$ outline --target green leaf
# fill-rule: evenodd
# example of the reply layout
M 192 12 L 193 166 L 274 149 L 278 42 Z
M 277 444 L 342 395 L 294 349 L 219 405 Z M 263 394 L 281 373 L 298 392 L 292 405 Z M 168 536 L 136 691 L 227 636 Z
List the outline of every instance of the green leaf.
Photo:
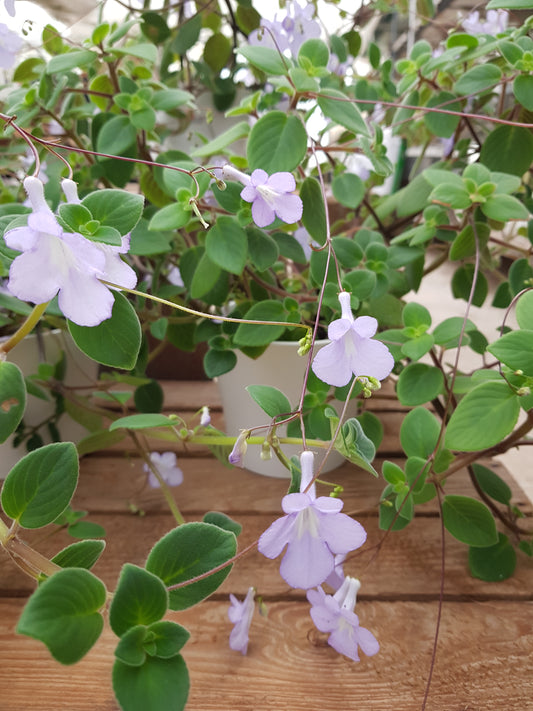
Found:
M 221 269 L 204 253 L 200 259 L 197 266 L 192 279 L 190 291 L 191 297 L 195 299 L 204 297 L 207 294 L 215 287 L 221 275 Z
M 487 350 L 491 353 L 503 363 L 513 370 L 520 370 L 524 374 L 528 376 L 533 376 L 533 330 L 521 330 L 507 333 L 489 346 Z
M 211 261 L 219 267 L 233 274 L 240 275 L 244 268 L 246 262 L 248 251 L 248 247 L 247 236 L 245 232 L 240 226 L 236 218 L 229 216 L 220 216 L 207 233 L 206 242 L 206 254 Z
M 111 155 L 120 155 L 125 153 L 129 148 L 135 144 L 136 140 L 137 131 L 135 127 L 128 116 L 121 115 L 113 117 L 105 122 L 98 134 L 96 145 L 96 150 L 100 153 Z
M 5 442 L 9 435 L 13 433 L 22 419 L 25 410 L 26 402 L 26 389 L 24 377 L 17 365 L 6 361 L 0 362 L 0 443 Z
M 287 75 L 288 69 L 292 66 L 292 62 L 286 58 L 282 58 L 277 50 L 271 48 L 258 46 L 246 45 L 238 47 L 237 52 L 250 62 L 251 64 L 267 74 L 274 76 Z
M 79 568 L 90 569 L 96 562 L 104 550 L 106 545 L 105 541 L 101 540 L 83 540 L 71 544 L 63 549 L 51 559 L 52 562 L 64 568 Z
M 366 435 L 360 422 L 354 418 L 349 418 L 342 426 L 338 436 L 335 442 L 335 449 L 345 457 L 349 461 L 377 477 L 378 474 L 371 463 L 374 459 L 376 450 L 373 441 Z M 331 437 L 333 437 L 337 428 L 339 420 L 336 416 L 329 416 L 331 432 Z
M 67 507 L 75 491 L 78 479 L 78 459 L 75 446 L 71 442 L 49 444 L 29 453 L 16 464 L 5 479 L 1 496 L 2 506 L 7 516 L 15 520 L 25 528 L 39 528 L 53 522 Z
M 533 284 L 533 267 L 528 259 L 524 258 L 515 259 L 510 266 L 508 276 L 510 288 L 513 295 L 516 295 L 523 290 L 529 287 Z
M 512 576 L 516 567 L 516 553 L 507 536 L 499 532 L 498 537 L 498 541 L 495 545 L 481 548 L 472 546 L 469 550 L 469 566 L 472 576 L 488 582 L 497 582 L 505 580 Z
M 230 58 L 232 53 L 232 46 L 231 41 L 223 34 L 218 32 L 211 35 L 205 43 L 203 57 L 207 65 L 217 74 L 223 69 Z
M 279 415 L 286 415 L 292 411 L 290 403 L 286 396 L 278 389 L 274 387 L 262 385 L 250 385 L 245 388 L 252 398 L 261 408 L 266 414 L 273 418 Z
M 330 55 L 329 49 L 325 43 L 319 39 L 308 39 L 301 46 L 298 53 L 298 61 L 301 66 L 305 68 L 306 64 L 304 60 L 308 60 L 312 67 L 326 67 L 328 63 Z
M 315 178 L 309 177 L 304 180 L 299 193 L 303 203 L 303 209 L 302 222 L 312 238 L 316 240 L 321 245 L 325 243 L 327 236 L 327 223 L 323 195 L 318 181 Z
M 150 221 L 148 227 L 149 231 L 158 231 L 177 230 L 186 225 L 191 220 L 191 210 L 180 203 L 175 202 L 165 206 L 155 212 Z
M 454 90 L 459 94 L 478 94 L 486 90 L 499 83 L 502 76 L 502 70 L 495 64 L 488 63 L 476 66 L 466 71 L 455 83 Z
M 238 326 L 233 338 L 235 344 L 240 347 L 247 346 L 265 346 L 276 340 L 281 336 L 285 329 L 284 325 L 260 325 L 243 323 Z M 270 300 L 254 304 L 244 315 L 245 320 L 270 321 L 286 321 L 286 314 L 281 302 Z
M 427 112 L 424 116 L 424 122 L 430 132 L 439 137 L 446 138 L 453 136 L 460 120 L 460 116 L 453 115 L 435 112 Z M 429 108 L 441 107 L 448 111 L 453 111 L 460 112 L 462 108 L 460 101 L 453 101 L 457 97 L 449 92 L 443 91 L 431 97 L 427 104 Z
M 464 186 L 459 186 L 449 182 L 449 183 L 440 183 L 430 194 L 430 200 L 441 205 L 448 206 L 458 210 L 461 209 L 467 209 L 471 204 L 471 200 L 468 192 Z
M 103 538 L 106 534 L 105 529 L 99 524 L 89 521 L 80 521 L 75 522 L 68 526 L 67 531 L 70 536 L 74 538 L 85 539 Z
M 141 345 L 141 329 L 138 317 L 133 307 L 121 293 L 114 292 L 114 304 L 111 317 L 94 327 L 88 327 L 80 326 L 70 321 L 67 322 L 70 333 L 77 346 L 93 360 L 108 366 L 130 370 L 135 366 Z
M 127 429 L 138 430 L 162 427 L 172 427 L 176 426 L 176 420 L 159 413 L 149 413 L 145 414 L 132 415 L 120 418 L 111 423 L 109 430 L 111 432 L 122 428 Z
M 235 367 L 237 360 L 236 354 L 232 351 L 222 351 L 213 349 L 209 349 L 205 355 L 203 361 L 204 370 L 208 378 L 214 378 L 230 371 Z
M 510 195 L 500 194 L 496 194 L 487 198 L 486 202 L 481 204 L 480 209 L 488 218 L 502 222 L 506 222 L 512 220 L 528 220 L 530 213 L 526 206 L 516 198 Z
M 247 137 L 250 132 L 250 124 L 246 121 L 241 121 L 206 144 L 194 150 L 191 154 L 194 157 L 203 158 L 223 152 L 224 149 L 236 141 Z
M 154 94 L 150 101 L 152 108 L 156 110 L 172 111 L 186 103 L 194 100 L 194 96 L 189 92 L 179 89 L 161 89 Z
M 397 394 L 401 403 L 406 406 L 414 406 L 421 405 L 432 400 L 436 397 L 443 391 L 444 383 L 444 379 L 441 369 L 421 363 L 413 363 L 405 368 L 400 374 L 397 385 Z
M 217 526 L 225 530 L 232 532 L 235 536 L 239 536 L 242 531 L 242 526 L 225 514 L 217 511 L 209 511 L 203 517 L 203 522 Z
M 473 282 L 474 274 L 474 265 L 470 264 L 465 264 L 454 272 L 451 284 L 454 298 L 460 298 L 466 301 L 469 300 Z M 482 272 L 478 272 L 477 279 L 473 294 L 472 303 L 476 306 L 482 306 L 488 293 L 488 280 Z
M 134 402 L 137 410 L 141 413 L 160 413 L 163 407 L 164 401 L 164 393 L 160 384 L 155 380 L 151 380 L 150 382 L 142 384 L 135 389 L 134 398 Z
M 176 54 L 182 55 L 196 43 L 199 37 L 202 26 L 202 12 L 198 12 L 179 25 L 177 34 L 170 46 L 171 51 Z
M 426 333 L 410 339 L 401 346 L 401 352 L 406 356 L 412 360 L 418 360 L 432 348 L 434 344 L 434 340 L 432 335 Z
M 182 583 L 204 574 L 221 565 L 233 557 L 236 552 L 236 535 L 211 524 L 194 522 L 184 524 L 168 533 L 156 543 L 149 555 L 146 564 L 146 569 L 160 578 L 167 587 Z M 171 610 L 182 610 L 196 604 L 208 596 L 220 586 L 231 570 L 231 564 L 221 570 L 198 581 L 169 592 L 169 605 Z
M 408 302 L 405 306 L 402 312 L 402 320 L 405 327 L 415 329 L 419 332 L 419 336 L 426 331 L 431 325 L 431 316 L 427 308 L 422 305 L 415 302 Z
M 138 58 L 149 64 L 154 64 L 157 60 L 157 48 L 151 43 L 141 43 L 137 44 L 129 44 L 123 47 L 113 48 L 112 53 L 119 57 L 125 57 L 130 56 Z
M 254 227 L 249 227 L 246 232 L 248 243 L 248 251 L 251 261 L 258 271 L 264 271 L 274 265 L 279 256 L 279 249 L 275 240 L 268 234 L 262 230 Z
M 91 573 L 81 568 L 67 568 L 57 572 L 41 584 L 30 598 L 23 611 L 16 628 L 17 633 L 26 635 L 39 640 L 45 644 L 54 658 L 63 664 L 69 665 L 77 662 L 90 650 L 102 632 L 104 621 L 100 611 L 106 603 L 106 589 L 102 582 Z
M 341 204 L 352 209 L 356 209 L 361 203 L 365 194 L 365 187 L 363 182 L 359 176 L 349 173 L 344 173 L 335 177 L 332 182 L 332 189 L 335 199 Z
M 446 495 L 443 500 L 442 507 L 442 515 L 445 528 L 459 541 L 473 547 L 485 547 L 494 545 L 498 539 L 498 535 L 493 517 L 489 509 L 481 502 L 469 497 L 454 495 Z
M 508 9 L 527 10 L 531 10 L 531 0 L 490 0 L 486 6 L 486 9 Z
M 181 654 L 168 659 L 156 657 L 147 657 L 144 663 L 140 666 L 131 666 L 117 659 L 114 664 L 112 677 L 113 681 L 113 689 L 122 711 L 170 711 L 181 711 L 185 708 L 189 691 L 189 678 L 186 665 Z M 201 18 L 200 12 L 197 16 Z
M 419 457 L 423 459 L 427 459 L 435 449 L 438 441 L 440 430 L 440 424 L 434 415 L 425 408 L 420 406 L 409 412 L 405 417 L 402 423 L 400 431 L 400 439 L 402 447 L 408 457 Z
M 102 189 L 89 194 L 80 203 L 89 210 L 93 219 L 98 220 L 100 224 L 116 229 L 121 235 L 125 235 L 136 226 L 142 214 L 144 206 L 144 196 L 122 190 L 108 189 Z
M 358 108 L 346 94 L 334 89 L 323 89 L 317 99 L 318 104 L 325 116 L 341 126 L 356 134 L 361 134 L 369 138 L 371 137 L 369 130 Z
M 109 622 L 114 633 L 118 636 L 122 636 L 127 630 L 138 625 L 148 625 L 161 619 L 165 615 L 168 605 L 168 592 L 160 579 L 155 575 L 133 564 L 126 563 L 122 569 L 109 611 Z
M 506 506 L 510 505 L 512 495 L 512 491 L 505 481 L 494 472 L 481 464 L 475 463 L 471 466 L 476 480 L 483 492 L 496 501 Z
M 98 56 L 96 52 L 88 50 L 74 50 L 51 58 L 47 64 L 45 70 L 45 74 L 52 74 L 66 72 L 72 69 L 85 67 L 92 63 Z
M 272 111 L 259 119 L 252 128 L 247 146 L 247 154 L 250 170 L 261 168 L 269 174 L 294 170 L 305 157 L 307 149 L 307 133 L 301 121 L 295 116 L 279 111 Z
M 460 402 L 451 417 L 447 429 L 445 439 L 445 446 L 450 449 L 461 451 L 477 451 L 496 445 L 512 431 L 517 421 L 520 410 L 520 399 L 505 382 L 497 381 L 490 381 L 481 384 L 472 389 Z
M 433 335 L 435 343 L 445 348 L 453 348 L 458 346 L 464 323 L 464 333 L 475 330 L 475 325 L 468 318 L 466 321 L 461 317 L 450 317 L 441 322 L 433 331 Z
M 529 111 L 533 111 L 533 76 L 531 75 L 522 74 L 515 78 L 513 84 L 513 92 L 517 101 Z
M 533 135 L 530 130 L 524 127 L 501 125 L 490 132 L 483 144 L 480 155 L 480 160 L 490 171 L 498 171 L 521 177 L 529 168 L 533 160 Z
M 519 326 L 523 329 L 533 330 L 533 290 L 529 290 L 520 297 L 516 305 L 516 318 Z

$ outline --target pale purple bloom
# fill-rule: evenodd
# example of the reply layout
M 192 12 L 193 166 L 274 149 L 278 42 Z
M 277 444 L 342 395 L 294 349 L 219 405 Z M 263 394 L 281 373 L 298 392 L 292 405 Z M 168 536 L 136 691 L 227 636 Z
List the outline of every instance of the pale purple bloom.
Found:
M 341 62 L 339 58 L 335 53 L 331 53 L 328 61 L 327 68 L 330 72 L 334 73 L 341 77 L 345 76 L 347 69 L 352 66 L 354 59 L 350 54 L 345 61 Z
M 4 23 L 0 23 L 0 69 L 11 69 L 15 63 L 15 55 L 21 48 L 23 44 L 22 39 L 14 32 L 9 29 Z
M 495 35 L 499 33 L 504 32 L 507 26 L 508 18 L 508 13 L 504 10 L 499 9 L 497 10 L 487 10 L 485 22 L 480 20 L 480 14 L 477 10 L 470 13 L 462 22 L 463 27 L 465 31 L 473 35 L 478 34 L 484 34 Z
M 241 196 L 245 201 L 252 203 L 252 217 L 258 227 L 265 227 L 272 223 L 276 217 L 289 224 L 295 223 L 302 218 L 303 204 L 299 196 L 292 194 L 296 187 L 295 179 L 290 172 L 278 172 L 269 176 L 263 169 L 255 169 L 251 176 L 250 184 L 243 189 Z
M 150 454 L 150 458 L 153 464 L 162 478 L 168 486 L 179 486 L 183 481 L 183 472 L 177 465 L 177 458 L 175 452 L 166 452 L 161 454 L 154 452 Z M 152 488 L 156 488 L 160 487 L 160 483 L 148 464 L 143 464 L 144 471 L 148 473 L 148 483 Z
M 339 589 L 343 583 L 345 578 L 343 567 L 343 564 L 346 558 L 346 554 L 335 555 L 334 568 L 332 572 L 324 582 L 335 590 Z
M 231 464 L 242 468 L 244 465 L 243 459 L 247 449 L 247 440 L 250 434 L 250 430 L 242 430 L 236 441 L 232 450 L 228 457 L 228 462 Z
M 224 179 L 240 181 L 245 186 L 240 195 L 247 202 L 252 202 L 252 217 L 258 227 L 265 227 L 273 222 L 276 217 L 289 224 L 296 222 L 302 218 L 303 204 L 299 196 L 292 194 L 296 187 L 296 183 L 292 174 L 288 172 L 280 172 L 274 173 L 270 176 L 262 169 L 255 169 L 250 177 L 227 163 L 222 169 L 222 175 Z
M 320 632 L 329 633 L 328 644 L 338 652 L 350 658 L 354 661 L 359 661 L 358 650 L 359 646 L 366 656 L 374 656 L 379 650 L 379 643 L 369 630 L 360 626 L 358 616 L 354 612 L 356 597 L 360 584 L 357 579 L 346 577 L 341 587 L 333 596 L 326 594 L 321 587 L 307 592 L 307 598 L 312 605 L 310 613 L 314 623 Z
M 11 17 L 15 17 L 15 12 L 14 1 L 16 0 L 4 0 L 4 6 L 6 11 Z
M 207 406 L 203 406 L 201 410 L 200 425 L 204 427 L 206 427 L 211 424 L 211 419 L 209 409 Z
M 321 31 L 319 23 L 313 19 L 314 5 L 307 2 L 303 7 L 295 0 L 288 3 L 283 14 L 276 13 L 274 21 L 262 19 L 261 26 L 270 30 L 261 29 L 251 32 L 248 38 L 249 44 L 264 46 L 277 49 L 283 52 L 287 49 L 295 59 L 301 46 L 306 40 L 320 37 Z
M 312 365 L 313 371 L 318 378 L 327 384 L 341 387 L 349 383 L 353 375 L 360 377 L 369 377 L 378 380 L 382 380 L 388 376 L 394 364 L 394 359 L 385 344 L 372 339 L 377 329 L 377 321 L 372 317 L 364 316 L 354 319 L 350 305 L 350 292 L 340 292 L 339 299 L 342 310 L 342 317 L 330 323 L 328 329 L 328 337 L 332 342 L 320 350 L 314 358 Z
M 232 650 L 241 652 L 244 656 L 247 652 L 249 640 L 249 630 L 254 612 L 255 608 L 254 599 L 254 588 L 250 587 L 244 600 L 241 602 L 232 594 L 229 595 L 231 605 L 228 611 L 229 620 L 233 623 L 234 627 L 230 634 L 229 645 Z
M 309 260 L 312 252 L 312 247 L 318 247 L 320 246 L 311 236 L 305 227 L 299 227 L 293 234 L 294 238 L 298 241 L 303 250 L 306 260 Z
M 130 233 L 121 237 L 121 245 L 111 245 L 100 242 L 92 243 L 103 253 L 105 260 L 103 271 L 101 278 L 108 282 L 127 289 L 133 289 L 137 283 L 137 276 L 134 270 L 121 259 L 120 255 L 128 252 L 130 247 Z M 69 179 L 64 179 L 61 183 L 62 188 L 68 203 L 73 204 L 78 204 L 81 202 L 78 196 L 76 183 Z
M 287 515 L 274 521 L 271 525 L 261 536 L 258 543 L 258 551 L 270 559 L 276 558 L 287 547 L 280 566 L 280 574 L 291 587 L 306 589 L 314 587 L 325 581 L 335 568 L 335 555 L 345 554 L 360 547 L 366 541 L 366 532 L 361 524 L 341 512 L 344 503 L 338 498 L 326 497 L 316 497 L 313 481 L 313 466 L 314 456 L 312 452 L 306 451 L 301 454 L 301 480 L 300 493 L 287 494 L 282 501 L 282 507 Z
M 11 229 L 3 236 L 7 246 L 23 253 L 16 257 L 10 267 L 8 287 L 11 293 L 19 299 L 37 304 L 45 303 L 58 294 L 58 303 L 61 310 L 68 319 L 82 326 L 95 326 L 111 316 L 114 301 L 112 293 L 98 280 L 105 277 L 106 258 L 103 251 L 95 244 L 76 233 L 64 233 L 45 200 L 43 185 L 39 178 L 27 177 L 24 183 L 33 211 L 28 218 L 28 226 Z
M 179 287 L 183 287 L 184 284 L 179 267 L 175 266 L 172 266 L 167 275 L 167 278 L 170 284 Z

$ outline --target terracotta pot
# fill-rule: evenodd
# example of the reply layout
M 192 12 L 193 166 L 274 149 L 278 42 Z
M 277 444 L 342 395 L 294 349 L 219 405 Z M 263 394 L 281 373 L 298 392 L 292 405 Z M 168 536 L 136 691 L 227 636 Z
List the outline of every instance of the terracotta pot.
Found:
M 65 385 L 72 387 L 81 387 L 95 384 L 98 378 L 98 364 L 83 354 L 75 345 L 69 334 L 58 329 L 28 336 L 11 351 L 7 354 L 7 360 L 18 365 L 25 377 L 36 374 L 40 363 L 54 363 L 58 361 L 61 351 L 65 352 L 66 364 Z M 52 399 L 44 400 L 28 394 L 24 421 L 26 425 L 36 426 L 55 412 L 55 403 Z M 24 442 L 18 447 L 13 447 L 13 439 L 11 435 L 0 447 L 0 479 L 5 478 L 10 470 L 27 452 Z M 58 427 L 62 440 L 76 442 L 87 435 L 87 430 L 69 417 L 67 413 L 63 413 L 58 420 Z M 46 426 L 39 432 L 46 444 L 51 441 Z
M 299 400 L 307 359 L 297 354 L 298 346 L 297 342 L 273 342 L 259 358 L 252 359 L 237 351 L 237 364 L 233 370 L 216 379 L 220 390 L 225 422 L 225 432 L 230 435 L 238 435 L 242 429 L 269 423 L 269 418 L 251 397 L 245 389 L 249 385 L 260 384 L 276 387 L 286 395 L 292 406 L 296 406 Z M 244 460 L 244 467 L 250 471 L 272 477 L 287 478 L 290 474 L 273 453 L 271 460 L 262 460 L 260 456 L 261 447 L 257 445 L 249 445 Z M 329 455 L 322 471 L 330 471 L 341 465 L 345 460 L 338 452 L 332 451 Z M 294 445 L 282 445 L 283 452 L 289 457 L 301 454 L 301 447 Z M 352 400 L 348 407 L 347 415 L 353 417 L 357 412 L 357 400 Z M 325 450 L 316 447 L 316 469 L 323 458 Z M 340 413 L 343 404 L 335 400 L 330 403 Z M 330 341 L 316 341 L 315 352 Z M 278 428 L 278 436 L 284 436 L 286 429 L 284 425 Z M 264 434 L 266 430 L 262 430 L 257 434 Z

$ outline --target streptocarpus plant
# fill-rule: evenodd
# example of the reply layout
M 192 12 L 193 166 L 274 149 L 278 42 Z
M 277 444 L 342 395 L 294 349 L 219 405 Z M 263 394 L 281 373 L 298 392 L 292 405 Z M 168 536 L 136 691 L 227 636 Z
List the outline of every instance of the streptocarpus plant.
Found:
M 280 571 L 289 585 L 306 589 L 313 621 L 336 650 L 356 661 L 359 647 L 370 657 L 380 646 L 353 611 L 359 586 L 350 554 L 365 542 L 365 530 L 344 512 L 339 497 L 316 496 L 310 447 L 340 451 L 347 460 L 378 476 L 372 463 L 381 438 L 380 424 L 368 411 L 347 420 L 330 406 L 331 399 L 364 401 L 389 374 L 406 414 L 399 433 L 406 463 L 384 462 L 381 473 L 386 483 L 378 509 L 382 530 L 407 527 L 419 505 L 439 495 L 445 529 L 469 547 L 470 573 L 492 581 L 513 574 L 517 549 L 530 556 L 533 536 L 512 506 L 509 488 L 482 460 L 532 442 L 533 269 L 531 265 L 532 59 L 531 19 L 507 27 L 503 13 L 452 28 L 439 48 L 421 38 L 394 63 L 377 41 L 362 51 L 356 13 L 348 30 L 326 38 L 309 5 L 289 4 L 285 16 L 264 23 L 245 3 L 226 3 L 233 10 L 221 18 L 184 2 L 177 11 L 132 10 L 131 20 L 123 25 L 98 24 L 82 48 L 72 46 L 49 26 L 43 33 L 43 56 L 24 58 L 16 68 L 1 114 L 5 129 L 0 158 L 4 179 L 0 208 L 0 257 L 8 295 L 3 302 L 19 328 L 0 347 L 0 353 L 12 352 L 37 322 L 67 328 L 78 348 L 112 372 L 76 401 L 95 417 L 82 417 L 90 432 L 79 445 L 57 441 L 28 452 L 9 473 L 2 489 L 0 541 L 7 554 L 39 583 L 19 620 L 18 631 L 41 640 L 61 664 L 79 661 L 98 639 L 106 616 L 118 640 L 112 678 L 118 702 L 126 711 L 186 706 L 189 676 L 181 653 L 189 633 L 164 615 L 196 605 L 218 588 L 244 550 L 237 552 L 238 524 L 218 512 L 186 523 L 170 489 L 180 478 L 176 463 L 146 450 L 143 433 L 210 446 L 218 457 L 245 466 L 247 445 L 272 450 L 290 468 L 291 484 L 279 517 L 256 544 L 271 559 L 283 554 Z M 78 479 L 78 456 L 126 437 L 137 446 L 152 484 L 160 486 L 178 525 L 156 542 L 143 568 L 126 561 L 113 593 L 89 570 L 104 550 L 103 541 L 81 540 L 48 560 L 23 542 L 19 532 L 52 524 L 69 525 L 77 516 L 69 507 Z M 277 388 L 255 389 L 254 396 L 265 412 L 265 425 L 231 438 L 211 427 L 200 402 L 194 422 L 161 413 L 161 387 L 145 373 L 150 356 L 147 336 L 189 350 L 206 342 L 205 371 L 212 378 L 235 366 L 235 349 L 255 358 L 275 339 L 289 340 L 307 361 L 300 404 L 291 403 Z M 425 306 L 405 298 L 442 264 L 456 263 L 450 289 L 465 302 L 465 315 L 436 323 Z M 4 440 L 20 426 L 29 386 L 14 363 L 0 362 L 0 438 Z M 192 148 L 179 128 L 199 115 L 196 104 L 206 90 L 233 121 L 213 136 L 201 136 Z M 482 305 L 488 294 L 488 275 L 500 281 L 493 302 L 501 332 L 491 343 L 470 318 L 470 304 Z M 252 592 L 243 603 L 232 600 L 233 648 L 245 653 L 253 609 Z M 446 494 L 445 481 L 467 466 L 477 498 Z M 305 450 L 299 460 L 288 461 L 275 428 L 283 421 Z M 394 139 L 419 156 L 406 181 L 393 154 Z M 136 415 L 127 409 L 129 395 L 109 388 L 125 379 L 135 387 Z M 480 367 L 464 371 L 458 356 L 466 347 L 479 357 Z M 429 146 L 441 152 L 435 164 L 421 170 Z M 62 398 L 68 397 L 58 378 L 50 377 L 47 385 Z M 326 333 L 331 343 L 315 356 L 313 342 Z M 396 176 L 396 188 L 388 195 L 385 180 Z M 30 152 L 24 175 L 18 158 Z M 364 76 L 352 58 L 367 62 Z M 513 311 L 517 327 L 506 326 Z M 497 533 L 496 517 L 507 533 Z

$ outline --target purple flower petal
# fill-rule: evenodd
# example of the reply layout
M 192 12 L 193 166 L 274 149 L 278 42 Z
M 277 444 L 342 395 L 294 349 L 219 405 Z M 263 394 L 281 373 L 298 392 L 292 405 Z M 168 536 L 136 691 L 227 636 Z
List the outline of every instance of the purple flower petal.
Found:
M 288 172 L 278 172 L 271 175 L 266 182 L 268 186 L 277 192 L 284 193 L 290 193 L 296 189 L 296 182 L 294 176 Z
M 12 294 L 21 300 L 39 304 L 48 302 L 57 294 L 59 287 L 57 276 L 54 272 L 48 269 L 43 269 L 43 263 L 46 264 L 46 255 L 42 249 L 43 245 L 34 251 L 30 251 L 20 255 L 14 260 L 10 268 L 7 287 Z M 36 274 L 41 276 L 36 280 Z
M 319 526 L 320 537 L 325 540 L 330 550 L 336 554 L 345 554 L 360 547 L 365 543 L 367 536 L 366 532 L 361 524 L 343 513 L 332 515 L 324 515 L 320 517 Z
M 280 219 L 288 224 L 296 223 L 301 219 L 303 212 L 303 204 L 301 199 L 298 195 L 286 194 L 278 197 L 274 203 L 274 208 L 277 215 Z
M 292 493 L 283 497 L 282 502 L 282 508 L 285 513 L 289 514 L 296 513 L 308 507 L 312 503 L 312 499 L 308 493 Z
M 379 652 L 380 646 L 378 641 L 372 633 L 367 629 L 359 626 L 355 633 L 355 638 L 358 645 L 359 645 L 366 656 L 372 656 Z
M 334 341 L 339 339 L 343 337 L 352 327 L 353 322 L 345 318 L 341 318 L 333 321 L 329 324 L 328 329 L 328 338 Z
M 28 251 L 36 246 L 38 239 L 39 233 L 25 226 L 14 228 L 8 231 L 4 235 L 4 241 L 9 248 L 20 251 Z
M 324 541 L 306 532 L 298 539 L 292 539 L 282 560 L 280 567 L 280 576 L 292 587 L 306 590 L 320 584 L 327 578 L 334 568 L 334 557 Z
M 361 339 L 356 336 L 355 346 L 355 350 L 350 354 L 349 359 L 351 369 L 354 374 L 360 376 L 370 376 L 382 380 L 389 375 L 394 365 L 394 359 L 386 345 L 379 341 L 367 339 Z
M 58 294 L 58 304 L 65 317 L 79 325 L 91 327 L 97 325 L 111 317 L 114 300 L 113 295 L 107 287 L 99 282 L 96 278 L 82 274 L 71 274 L 62 284 Z
M 247 202 L 252 202 L 258 198 L 258 194 L 256 188 L 251 185 L 247 185 L 249 186 L 244 187 L 240 194 L 240 197 Z
M 251 182 L 254 187 L 260 186 L 266 184 L 268 180 L 268 176 L 267 172 L 261 169 L 257 169 L 252 172 L 251 177 Z
M 312 363 L 312 370 L 319 379 L 330 385 L 341 387 L 345 385 L 350 381 L 352 374 L 349 360 L 344 357 L 344 348 L 342 342 L 338 341 L 333 341 L 321 349 L 315 356 Z
M 293 527 L 295 522 L 295 515 L 284 516 L 274 521 L 270 526 L 260 537 L 258 543 L 258 549 L 261 554 L 268 558 L 272 559 L 276 558 L 290 541 Z
M 355 319 L 352 327 L 355 332 L 362 338 L 370 338 L 374 336 L 377 330 L 378 323 L 376 319 L 372 317 L 367 316 L 363 316 Z
M 258 227 L 265 227 L 272 223 L 275 219 L 275 212 L 261 197 L 257 197 L 252 204 L 252 216 L 255 223 Z

